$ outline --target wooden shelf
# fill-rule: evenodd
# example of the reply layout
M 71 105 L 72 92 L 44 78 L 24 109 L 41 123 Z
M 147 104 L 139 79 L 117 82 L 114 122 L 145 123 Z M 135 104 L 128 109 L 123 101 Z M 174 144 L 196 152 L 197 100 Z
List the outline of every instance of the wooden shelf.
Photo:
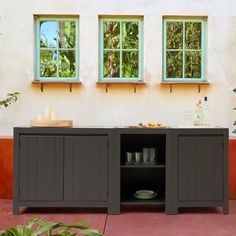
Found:
M 167 166 L 163 164 L 159 164 L 157 165 L 121 165 L 121 168 L 125 168 L 123 169 L 130 168 L 164 168 Z
M 97 85 L 105 85 L 106 87 L 106 94 L 108 91 L 108 87 L 111 85 L 133 85 L 134 87 L 134 93 L 136 93 L 137 89 L 136 90 L 137 85 L 145 85 L 145 82 L 141 81 L 142 82 L 134 81 L 135 82 L 129 81 L 116 81 L 118 82 L 114 81 L 97 81 Z
M 81 85 L 82 83 L 78 81 L 32 81 L 32 84 L 36 84 L 40 85 L 41 92 L 43 92 L 44 88 L 44 84 L 52 84 L 50 85 L 54 84 L 67 85 L 69 86 L 70 93 L 71 91 L 72 93 L 72 86 L 75 85 Z
M 132 196 L 124 196 L 126 197 L 121 197 L 121 203 L 124 204 L 145 204 L 149 205 L 156 204 L 154 205 L 159 204 L 164 204 L 165 202 L 165 198 L 162 196 L 157 197 L 153 199 L 149 199 L 145 200 L 141 199 L 137 199 Z
M 184 82 L 180 81 L 182 82 L 161 82 L 161 85 L 165 86 L 166 85 L 170 86 L 170 93 L 172 93 L 173 89 L 173 85 L 196 85 L 198 89 L 198 93 L 200 93 L 201 89 L 201 86 L 208 86 L 209 84 L 209 82 Z

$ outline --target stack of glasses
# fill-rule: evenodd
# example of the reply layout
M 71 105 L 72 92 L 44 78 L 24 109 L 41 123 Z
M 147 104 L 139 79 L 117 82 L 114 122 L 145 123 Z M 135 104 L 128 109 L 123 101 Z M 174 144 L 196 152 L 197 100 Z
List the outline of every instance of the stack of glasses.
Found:
M 126 152 L 126 157 L 125 164 L 128 165 L 153 165 L 157 164 L 156 155 L 156 148 L 143 148 L 143 152 Z

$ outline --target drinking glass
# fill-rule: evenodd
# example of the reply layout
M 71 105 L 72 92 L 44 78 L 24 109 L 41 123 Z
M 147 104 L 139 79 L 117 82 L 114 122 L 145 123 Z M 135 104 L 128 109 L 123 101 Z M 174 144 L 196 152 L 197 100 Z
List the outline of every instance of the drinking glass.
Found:
M 156 148 L 151 148 L 149 149 L 150 157 L 150 163 L 151 165 L 155 165 L 156 163 Z
M 125 164 L 128 165 L 133 165 L 134 155 L 134 153 L 130 152 L 126 152 L 126 157 Z
M 141 165 L 142 163 L 142 153 L 140 152 L 135 152 L 134 155 L 134 165 Z
M 143 165 L 148 165 L 150 161 L 150 149 L 148 148 L 143 148 Z

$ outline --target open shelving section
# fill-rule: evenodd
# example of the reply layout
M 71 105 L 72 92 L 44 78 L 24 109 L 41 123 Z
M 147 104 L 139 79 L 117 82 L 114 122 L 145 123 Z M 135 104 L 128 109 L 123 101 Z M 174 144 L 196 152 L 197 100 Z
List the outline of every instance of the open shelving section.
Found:
M 165 204 L 165 195 L 166 157 L 166 134 L 151 134 L 147 133 L 145 134 L 134 133 L 130 134 L 121 134 L 120 139 L 120 160 L 121 188 L 121 204 Z M 139 164 L 141 165 L 126 165 L 126 158 L 127 152 L 133 153 L 138 152 L 142 153 L 144 148 L 155 148 L 156 152 L 156 163 L 152 165 L 151 164 L 147 165 Z M 156 197 L 152 199 L 136 199 L 133 194 L 139 190 L 151 190 L 157 193 Z

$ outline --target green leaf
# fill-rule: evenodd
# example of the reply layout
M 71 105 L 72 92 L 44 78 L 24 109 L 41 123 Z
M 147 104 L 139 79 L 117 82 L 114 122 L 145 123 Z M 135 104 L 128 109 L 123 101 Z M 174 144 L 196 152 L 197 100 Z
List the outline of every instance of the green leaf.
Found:
M 88 236 L 103 236 L 103 234 L 96 230 L 92 229 L 84 229 L 86 230 L 82 230 L 79 232 L 83 235 Z
M 45 222 L 44 224 L 31 234 L 33 235 L 31 236 L 37 236 L 41 235 L 41 234 L 53 229 L 60 225 L 59 223 L 51 222 Z
M 236 121 L 234 121 L 233 125 L 236 125 Z
M 11 228 L 6 231 L 7 235 L 12 236 L 19 236 L 20 235 L 19 231 L 15 228 Z
M 232 133 L 236 133 L 236 128 L 233 132 L 232 130 Z
M 6 232 L 2 231 L 0 231 L 0 236 L 8 236 Z
M 16 102 L 18 97 L 17 96 L 21 93 L 17 92 L 13 92 L 15 93 L 8 93 L 7 95 L 8 97 L 3 100 L 0 100 L 0 107 L 2 106 L 6 107 L 11 104 L 11 103 Z
M 234 91 L 232 92 L 236 92 L 236 88 L 232 90 Z

